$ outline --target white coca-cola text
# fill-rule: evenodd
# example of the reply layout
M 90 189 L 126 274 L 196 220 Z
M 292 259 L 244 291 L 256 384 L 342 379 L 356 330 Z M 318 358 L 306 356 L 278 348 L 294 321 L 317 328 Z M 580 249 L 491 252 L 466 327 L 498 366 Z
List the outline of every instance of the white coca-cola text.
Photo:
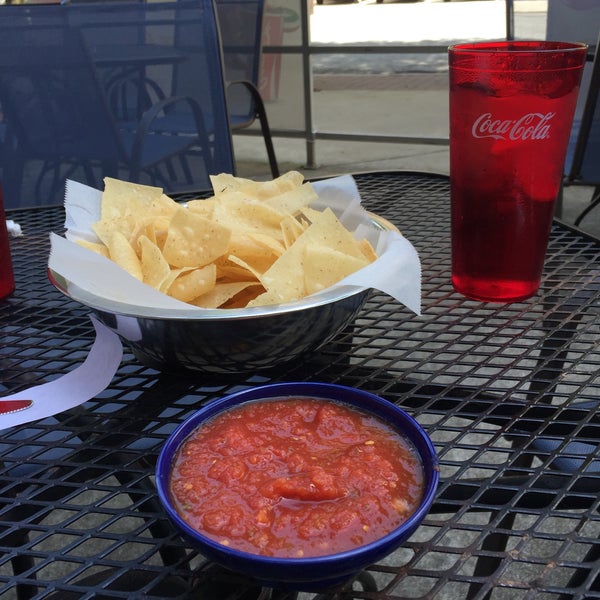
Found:
M 555 115 L 555 113 L 550 112 L 545 114 L 537 113 L 529 113 L 524 115 L 518 119 L 495 119 L 491 113 L 485 113 L 479 116 L 472 125 L 472 135 L 476 138 L 487 138 L 517 140 L 542 140 L 550 137 L 550 121 Z

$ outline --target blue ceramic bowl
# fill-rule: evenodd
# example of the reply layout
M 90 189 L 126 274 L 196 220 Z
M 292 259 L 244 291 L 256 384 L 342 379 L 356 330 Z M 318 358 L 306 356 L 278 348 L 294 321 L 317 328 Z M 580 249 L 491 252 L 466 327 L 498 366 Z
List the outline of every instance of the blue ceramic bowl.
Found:
M 389 401 L 370 393 L 353 388 L 332 384 L 308 382 L 298 382 L 259 386 L 229 395 L 208 404 L 190 417 L 172 433 L 162 449 L 156 466 L 156 483 L 160 500 L 172 522 L 182 535 L 206 557 L 231 570 L 244 574 L 269 587 L 306 591 L 318 591 L 344 582 L 352 578 L 365 568 L 391 553 L 403 544 L 422 522 L 433 502 L 439 477 L 437 457 L 432 443 L 425 431 L 411 416 Z M 199 425 L 223 411 L 250 401 L 289 396 L 314 397 L 342 402 L 378 416 L 404 435 L 416 448 L 424 469 L 424 491 L 422 500 L 416 511 L 400 526 L 385 536 L 373 542 L 348 551 L 324 556 L 300 558 L 268 557 L 236 550 L 218 543 L 189 526 L 176 512 L 170 498 L 169 485 L 169 475 L 174 456 L 182 443 Z

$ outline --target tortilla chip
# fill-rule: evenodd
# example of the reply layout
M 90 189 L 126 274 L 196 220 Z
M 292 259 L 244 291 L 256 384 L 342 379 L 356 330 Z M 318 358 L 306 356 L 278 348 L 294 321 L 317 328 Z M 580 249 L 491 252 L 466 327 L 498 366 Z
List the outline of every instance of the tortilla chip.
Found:
M 328 247 L 319 245 L 305 247 L 304 266 L 304 281 L 306 293 L 310 294 L 318 292 L 331 286 L 343 279 L 349 275 L 370 264 L 370 261 L 365 258 L 360 259 Z
M 249 282 L 233 282 L 229 283 L 217 283 L 213 289 L 201 296 L 196 298 L 192 303 L 197 306 L 205 308 L 218 308 L 245 290 L 251 288 L 261 288 L 260 284 Z
M 143 275 L 141 262 L 129 241 L 121 231 L 114 231 L 109 241 L 108 250 L 110 258 L 118 265 L 138 280 L 143 281 Z
M 179 207 L 171 220 L 169 230 L 164 244 L 163 251 L 164 256 L 171 266 L 184 267 L 189 266 L 202 267 L 212 262 L 222 255 L 228 248 L 231 233 L 228 228 L 216 222 L 190 212 L 183 207 Z
M 154 241 L 143 235 L 137 240 L 141 250 L 141 256 L 140 260 L 142 270 L 143 282 L 157 289 L 161 289 L 164 282 L 170 274 L 170 268 L 161 251 Z
M 215 287 L 216 279 L 216 267 L 213 263 L 202 268 L 191 270 L 181 275 L 175 279 L 168 289 L 168 294 L 177 299 L 184 302 L 190 302 L 196 298 L 211 291 Z

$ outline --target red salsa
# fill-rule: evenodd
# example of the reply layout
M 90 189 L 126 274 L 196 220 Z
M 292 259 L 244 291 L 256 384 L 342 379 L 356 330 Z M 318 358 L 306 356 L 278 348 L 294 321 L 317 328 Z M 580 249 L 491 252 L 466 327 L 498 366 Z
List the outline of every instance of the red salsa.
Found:
M 228 410 L 202 425 L 188 437 L 176 455 L 171 473 L 170 488 L 176 510 L 189 525 L 218 542 L 245 552 L 280 557 L 307 557 L 337 553 L 374 541 L 397 527 L 412 514 L 420 502 L 423 491 L 423 469 L 415 450 L 405 438 L 377 417 L 340 403 L 314 398 L 299 397 L 256 401 Z

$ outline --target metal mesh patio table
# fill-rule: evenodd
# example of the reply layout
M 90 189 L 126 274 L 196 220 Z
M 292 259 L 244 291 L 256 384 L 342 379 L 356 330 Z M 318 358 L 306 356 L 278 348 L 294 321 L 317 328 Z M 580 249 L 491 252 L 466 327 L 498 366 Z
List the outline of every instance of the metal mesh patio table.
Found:
M 0 447 L 0 598 L 46 598 L 60 600 L 96 598 L 292 599 L 296 598 L 385 600 L 405 598 L 476 599 L 600 599 L 600 466 L 598 405 L 600 397 L 600 241 L 557 221 L 553 225 L 541 290 L 534 299 L 507 305 L 472 302 L 453 291 L 450 281 L 449 178 L 416 172 L 376 172 L 354 174 L 366 208 L 393 222 L 416 247 L 422 263 L 422 316 L 417 316 L 383 293 L 374 292 L 354 323 L 318 353 L 268 371 L 228 377 L 161 373 L 140 364 L 128 350 L 109 388 L 79 408 L 2 432 Z M 402 406 L 428 430 L 440 458 L 441 480 L 432 512 L 404 547 L 363 572 L 352 585 L 315 594 L 263 589 L 251 581 L 208 562 L 175 533 L 160 506 L 153 483 L 154 464 L 164 440 L 184 419 L 208 401 L 245 387 L 280 381 L 324 381 L 363 388 Z M 63 297 L 46 278 L 50 231 L 62 233 L 65 222 L 62 206 L 8 212 L 23 228 L 24 236 L 11 241 L 17 289 L 14 295 L 0 304 L 0 394 L 5 395 L 62 376 L 84 360 L 95 337 L 88 309 Z

